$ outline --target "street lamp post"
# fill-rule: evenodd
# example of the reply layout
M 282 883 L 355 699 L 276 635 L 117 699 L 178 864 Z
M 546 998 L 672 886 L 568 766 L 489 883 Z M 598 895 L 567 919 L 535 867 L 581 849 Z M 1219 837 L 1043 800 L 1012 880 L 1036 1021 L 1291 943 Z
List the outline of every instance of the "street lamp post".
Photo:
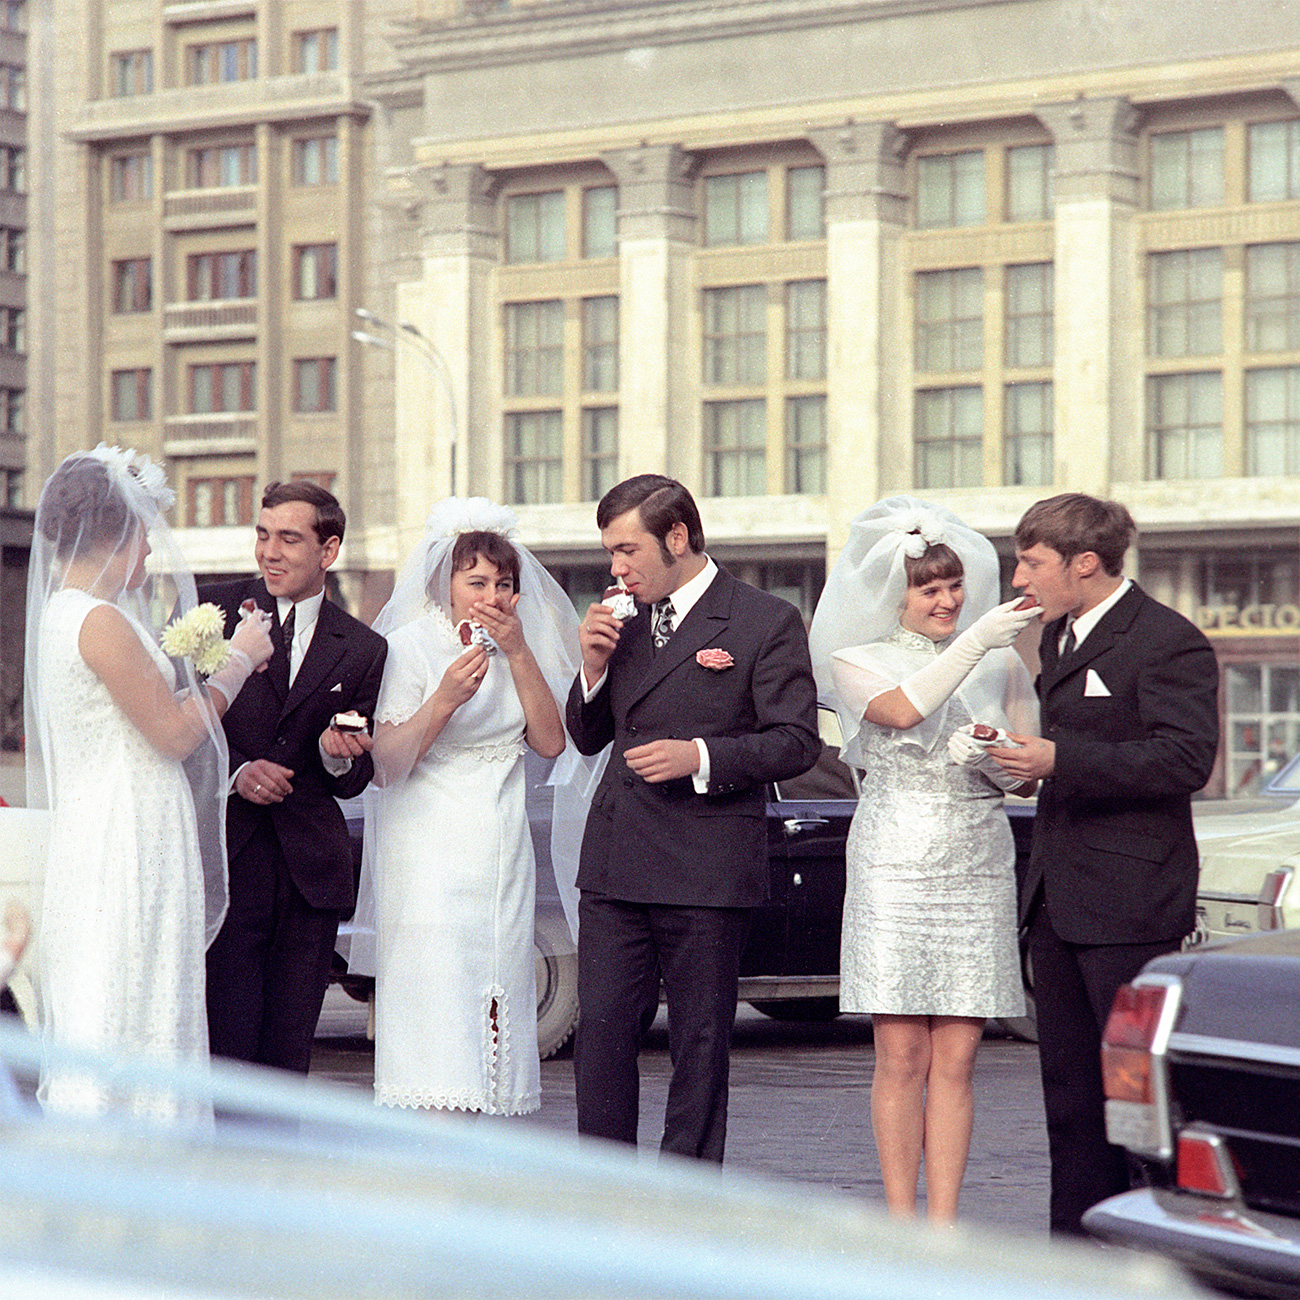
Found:
M 436 376 L 446 396 L 451 423 L 450 454 L 450 494 L 455 496 L 457 488 L 457 467 L 459 436 L 459 423 L 451 370 L 443 354 L 414 324 L 407 322 L 390 323 L 364 307 L 357 307 L 354 314 L 370 328 L 351 331 L 351 338 L 364 345 L 378 347 L 397 353 L 403 344 L 426 363 Z

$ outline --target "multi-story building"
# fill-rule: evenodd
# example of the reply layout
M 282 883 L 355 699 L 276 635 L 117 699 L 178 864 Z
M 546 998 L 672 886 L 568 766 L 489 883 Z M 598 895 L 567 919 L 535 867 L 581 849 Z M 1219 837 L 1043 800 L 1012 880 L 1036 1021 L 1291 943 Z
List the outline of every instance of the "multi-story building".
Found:
M 53 0 L 59 73 L 41 165 L 55 189 L 56 348 L 42 355 L 39 468 L 102 436 L 166 456 L 195 564 L 213 571 L 246 566 L 251 502 L 269 477 L 328 475 L 354 521 L 343 561 L 345 594 L 371 610 L 434 498 L 454 488 L 517 504 L 525 534 L 582 604 L 603 585 L 592 503 L 617 478 L 647 469 L 673 473 L 700 495 L 712 554 L 810 611 L 852 514 L 881 495 L 905 491 L 946 503 L 1009 551 L 1014 520 L 1037 497 L 1072 488 L 1126 500 L 1143 530 L 1132 572 L 1214 636 L 1224 671 L 1225 752 L 1215 790 L 1248 791 L 1278 754 L 1300 749 L 1300 19 L 1288 6 L 1189 0 L 1175 12 L 1144 0 L 383 0 L 197 0 Z

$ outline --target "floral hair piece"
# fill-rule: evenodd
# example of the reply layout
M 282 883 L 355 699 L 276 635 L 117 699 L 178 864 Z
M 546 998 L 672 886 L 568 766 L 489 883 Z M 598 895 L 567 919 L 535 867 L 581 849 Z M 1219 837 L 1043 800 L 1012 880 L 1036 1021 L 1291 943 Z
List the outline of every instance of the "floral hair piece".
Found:
M 448 498 L 432 506 L 426 521 L 426 536 L 430 538 L 447 537 L 475 531 L 496 532 L 509 539 L 516 533 L 517 517 L 509 507 L 498 505 L 484 497 L 469 498 Z
M 168 486 L 163 469 L 144 453 L 132 452 L 117 446 L 110 446 L 102 442 L 86 455 L 101 462 L 108 468 L 124 497 L 128 499 L 133 492 L 142 491 L 161 513 L 168 510 L 175 504 L 175 492 Z

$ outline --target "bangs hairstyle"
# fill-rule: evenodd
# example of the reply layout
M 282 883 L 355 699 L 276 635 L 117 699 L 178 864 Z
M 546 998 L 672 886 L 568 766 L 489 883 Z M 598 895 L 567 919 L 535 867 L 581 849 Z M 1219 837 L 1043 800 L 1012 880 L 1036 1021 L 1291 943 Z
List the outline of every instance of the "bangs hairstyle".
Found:
M 499 533 L 491 530 L 475 530 L 461 533 L 457 538 L 452 550 L 452 573 L 473 568 L 477 558 L 481 558 L 496 566 L 499 572 L 508 574 L 511 579 L 514 593 L 520 593 L 520 563 L 519 556 L 513 545 Z
M 961 559 L 955 551 L 944 543 L 929 544 L 920 557 L 904 556 L 905 571 L 909 587 L 920 587 L 937 580 L 963 577 L 964 571 Z
M 1090 551 L 1097 555 L 1106 573 L 1111 577 L 1121 574 L 1124 555 L 1136 537 L 1136 525 L 1128 509 L 1118 502 L 1103 500 L 1077 493 L 1066 493 L 1037 502 L 1026 511 L 1014 531 L 1017 550 L 1024 551 L 1040 543 L 1056 552 L 1067 562 L 1077 555 Z

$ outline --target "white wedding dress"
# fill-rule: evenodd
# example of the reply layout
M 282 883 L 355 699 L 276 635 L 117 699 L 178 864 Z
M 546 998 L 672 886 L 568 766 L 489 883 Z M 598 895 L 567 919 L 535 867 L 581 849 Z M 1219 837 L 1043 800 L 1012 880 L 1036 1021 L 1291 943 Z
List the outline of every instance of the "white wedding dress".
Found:
M 475 695 L 454 712 L 442 732 L 405 779 L 368 795 L 368 817 L 374 816 L 373 882 L 376 924 L 375 1095 L 380 1104 L 518 1114 L 539 1108 L 540 1074 L 536 1035 L 536 992 L 533 950 L 535 864 L 525 805 L 524 742 L 525 717 L 504 655 L 495 654 Z M 409 719 L 436 689 L 446 668 L 464 649 L 447 617 L 437 608 L 392 633 L 376 722 L 398 724 Z
M 45 608 L 41 633 L 42 661 L 36 666 L 48 716 L 41 721 L 47 737 L 52 823 L 39 936 L 45 1028 L 57 1041 L 132 1057 L 149 1056 L 172 1062 L 206 1063 L 208 1056 L 204 975 L 205 923 L 204 885 L 192 795 L 181 763 L 163 756 L 128 719 L 78 651 L 82 622 L 100 601 L 77 589 L 56 591 Z M 115 1110 L 161 1118 L 203 1119 L 211 1108 L 180 1102 L 169 1092 L 119 1089 L 97 1078 L 60 1072 L 43 1077 L 40 1096 L 50 1108 L 88 1112 Z M 174 669 L 142 626 L 130 620 L 167 681 L 174 684 Z

